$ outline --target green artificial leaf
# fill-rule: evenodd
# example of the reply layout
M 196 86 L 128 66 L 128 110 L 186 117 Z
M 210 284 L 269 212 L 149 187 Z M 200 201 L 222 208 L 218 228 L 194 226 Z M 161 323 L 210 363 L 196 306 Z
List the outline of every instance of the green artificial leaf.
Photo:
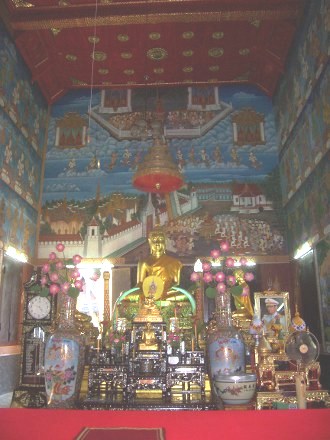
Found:
M 206 291 L 205 289 L 205 294 L 208 298 L 212 299 L 216 297 L 217 293 L 217 292 L 216 288 L 212 287 L 207 287 Z
M 70 297 L 74 299 L 77 298 L 80 292 L 79 291 L 77 288 L 71 286 L 68 290 L 68 292 L 67 292 Z
M 239 286 L 234 286 L 230 289 L 230 293 L 234 296 L 241 296 L 241 295 L 243 291 L 243 286 L 241 285 L 237 285 Z
M 44 297 L 48 296 L 49 294 L 49 288 L 44 286 L 42 286 L 41 288 L 40 286 L 39 295 L 39 296 Z

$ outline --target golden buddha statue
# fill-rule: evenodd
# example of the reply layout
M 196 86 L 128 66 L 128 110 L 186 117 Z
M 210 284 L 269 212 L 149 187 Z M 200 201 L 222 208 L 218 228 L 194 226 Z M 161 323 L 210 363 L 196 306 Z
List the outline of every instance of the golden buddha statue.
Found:
M 233 295 L 234 299 L 235 308 L 236 308 L 232 315 L 234 319 L 239 322 L 246 322 L 250 323 L 253 316 L 254 312 L 249 293 L 248 295 Z M 244 272 L 241 270 L 237 270 L 235 273 L 236 280 L 243 289 L 247 289 L 249 292 L 249 288 L 248 284 L 244 281 Z
M 165 238 L 166 240 L 165 233 L 158 227 L 150 232 L 148 239 L 151 255 L 144 261 L 138 264 L 137 282 L 139 286 L 147 276 L 156 276 L 161 278 L 164 283 L 163 293 L 161 299 L 165 298 L 171 287 L 180 283 L 180 276 L 182 265 L 180 261 L 173 257 L 166 255 Z
M 147 324 L 143 331 L 142 336 L 142 341 L 138 346 L 139 350 L 158 350 L 159 347 L 155 333 L 152 327 L 151 322 L 147 322 Z

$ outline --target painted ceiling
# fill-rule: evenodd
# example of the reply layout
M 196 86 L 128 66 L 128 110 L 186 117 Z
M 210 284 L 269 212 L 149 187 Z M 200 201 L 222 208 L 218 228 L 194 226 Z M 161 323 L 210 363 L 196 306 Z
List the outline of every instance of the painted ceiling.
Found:
M 0 5 L 1 15 L 32 75 L 32 80 L 38 83 L 48 103 L 52 104 L 72 89 L 88 89 L 152 87 L 222 84 L 253 84 L 272 97 L 284 69 L 287 57 L 304 12 L 305 0 L 146 0 L 5 0 Z

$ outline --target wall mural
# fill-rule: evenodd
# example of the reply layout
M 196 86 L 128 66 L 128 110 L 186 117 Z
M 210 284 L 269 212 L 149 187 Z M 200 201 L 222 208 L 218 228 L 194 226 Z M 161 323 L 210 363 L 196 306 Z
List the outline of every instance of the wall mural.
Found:
M 308 240 L 315 242 L 319 240 L 329 232 L 330 218 L 330 152 L 328 152 L 316 169 L 314 173 L 308 178 L 304 186 L 302 186 L 292 199 L 286 208 L 288 217 L 288 238 L 289 246 L 293 249 L 297 249 L 300 245 Z
M 190 259 L 197 254 L 209 252 L 210 247 L 226 238 L 238 253 L 257 254 L 280 254 L 286 251 L 281 214 L 279 209 L 280 193 L 277 164 L 277 142 L 271 100 L 253 86 L 237 87 L 221 87 L 160 89 L 156 90 L 128 90 L 115 93 L 94 91 L 91 98 L 87 92 L 71 92 L 53 107 L 50 122 L 44 184 L 41 233 L 39 247 L 39 258 L 45 257 L 54 240 L 58 239 L 70 241 L 72 252 L 80 250 L 82 255 L 91 257 L 122 256 L 135 262 L 144 250 L 139 247 L 145 238 L 151 216 L 154 225 L 156 213 L 167 230 L 169 251 Z M 165 134 L 171 154 L 185 178 L 184 187 L 166 197 L 162 194 L 147 195 L 132 187 L 132 178 L 139 164 L 152 144 L 152 136 Z M 93 254 L 89 241 L 97 236 L 100 241 L 97 254 Z
M 328 0 L 313 0 L 308 15 L 304 21 L 304 26 L 301 30 L 301 38 L 296 41 L 296 47 L 292 50 L 285 76 L 283 76 L 279 89 L 274 100 L 274 111 L 280 142 L 280 149 L 286 147 L 287 140 L 295 124 L 318 80 L 329 60 L 330 34 L 330 6 Z
M 32 85 L 28 71 L 3 27 L 0 24 L 0 181 L 0 226 L 1 238 L 5 246 L 9 244 L 26 253 L 31 259 L 34 255 L 36 244 L 36 229 L 37 225 L 42 163 L 42 155 L 47 124 L 47 106 L 38 89 Z

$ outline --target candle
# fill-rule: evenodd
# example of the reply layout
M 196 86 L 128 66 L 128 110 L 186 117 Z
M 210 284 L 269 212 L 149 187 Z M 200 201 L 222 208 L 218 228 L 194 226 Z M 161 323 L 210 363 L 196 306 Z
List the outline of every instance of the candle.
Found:
M 301 373 L 297 373 L 295 376 L 295 384 L 296 388 L 297 404 L 299 409 L 306 409 L 306 385 L 304 375 Z

